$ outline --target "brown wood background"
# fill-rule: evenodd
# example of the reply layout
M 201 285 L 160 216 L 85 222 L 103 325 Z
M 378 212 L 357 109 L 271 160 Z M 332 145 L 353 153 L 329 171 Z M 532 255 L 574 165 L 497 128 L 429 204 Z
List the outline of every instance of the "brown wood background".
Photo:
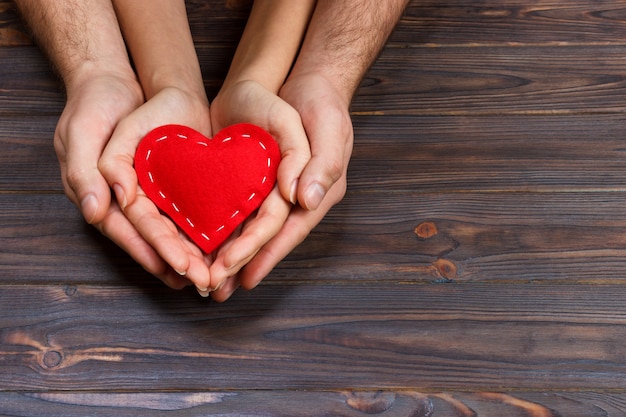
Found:
M 51 134 L 64 104 L 62 89 L 41 52 L 32 44 L 11 2 L 0 0 L 0 416 L 362 416 L 366 415 L 426 417 L 485 416 L 626 416 L 626 122 L 626 6 L 622 1 L 413 0 L 381 56 L 365 78 L 352 106 L 356 138 L 347 196 L 305 241 L 253 292 L 240 292 L 223 305 L 199 298 L 192 290 L 171 291 L 141 270 L 124 253 L 83 222 L 77 210 L 63 196 Z M 189 13 L 209 95 L 216 94 L 246 19 L 246 8 L 226 9 L 223 1 L 189 0 Z

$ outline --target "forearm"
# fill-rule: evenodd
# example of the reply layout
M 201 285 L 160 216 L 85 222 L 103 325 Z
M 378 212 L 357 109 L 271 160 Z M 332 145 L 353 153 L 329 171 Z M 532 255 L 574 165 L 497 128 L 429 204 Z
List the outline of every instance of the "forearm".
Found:
M 108 73 L 130 78 L 134 78 L 124 43 L 111 2 L 111 0 L 14 0 L 40 46 L 49 57 L 69 90 L 95 74 L 100 73 Z
M 189 27 L 184 0 L 112 0 L 127 44 L 133 58 L 141 84 L 148 100 L 165 87 L 175 87 L 194 94 L 204 95 L 204 88 L 200 68 Z
M 256 0 L 224 83 L 225 87 L 240 81 L 252 80 L 257 82 L 270 91 L 277 93 L 287 76 L 299 49 L 316 0 Z
M 295 73 L 317 72 L 327 78 L 349 103 L 363 76 L 377 57 L 407 5 L 408 0 L 318 0 L 304 42 L 293 71 Z

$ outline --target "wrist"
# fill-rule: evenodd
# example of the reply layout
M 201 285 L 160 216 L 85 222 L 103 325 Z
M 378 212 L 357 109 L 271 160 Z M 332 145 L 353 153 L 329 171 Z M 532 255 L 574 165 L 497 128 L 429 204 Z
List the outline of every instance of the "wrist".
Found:
M 208 100 L 206 94 L 202 77 L 199 71 L 199 65 L 197 71 L 182 67 L 170 67 L 164 66 L 158 67 L 151 71 L 145 71 L 140 74 L 141 82 L 142 87 L 147 100 L 164 90 L 169 88 L 176 89 L 205 102 L 208 104 Z
M 285 85 L 293 84 L 298 86 L 302 84 L 296 80 L 304 80 L 305 84 L 311 86 L 318 86 L 318 88 L 330 89 L 334 98 L 339 99 L 345 108 L 349 108 L 352 99 L 360 82 L 360 78 L 346 78 L 346 75 L 331 65 L 320 65 L 320 63 L 310 63 L 310 66 L 304 65 L 297 65 L 303 62 L 299 62 L 294 68 L 287 79 Z M 351 83 L 349 79 L 353 80 Z
M 102 79 L 114 79 L 126 84 L 134 87 L 138 95 L 143 96 L 138 80 L 130 65 L 126 67 L 122 66 L 100 65 L 100 63 L 95 61 L 90 61 L 82 63 L 74 68 L 67 68 L 62 75 L 67 94 L 71 95 L 73 91 L 78 90 L 83 86 L 95 80 Z
M 223 85 L 225 89 L 244 81 L 253 81 L 261 85 L 270 92 L 277 93 L 285 81 L 301 45 L 315 2 L 311 0 L 272 0 L 266 1 L 255 1 L 243 34 Z

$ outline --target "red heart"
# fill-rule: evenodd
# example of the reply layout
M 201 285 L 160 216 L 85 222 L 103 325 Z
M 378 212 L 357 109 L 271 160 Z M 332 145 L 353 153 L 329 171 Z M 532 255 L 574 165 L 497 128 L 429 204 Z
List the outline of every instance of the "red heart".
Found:
M 249 124 L 237 124 L 224 129 L 211 139 L 188 127 L 177 125 L 162 126 L 150 132 L 141 141 L 135 155 L 135 167 L 139 182 L 148 197 L 180 227 L 198 246 L 208 253 L 216 249 L 252 212 L 258 208 L 274 186 L 280 155 L 278 145 L 266 131 L 257 126 Z

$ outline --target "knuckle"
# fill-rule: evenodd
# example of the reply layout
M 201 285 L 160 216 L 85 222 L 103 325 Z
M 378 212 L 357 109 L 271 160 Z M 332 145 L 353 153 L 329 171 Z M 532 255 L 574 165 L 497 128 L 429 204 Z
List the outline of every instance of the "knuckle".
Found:
M 86 173 L 81 169 L 77 169 L 70 167 L 68 167 L 65 174 L 66 176 L 66 181 L 69 188 L 75 191 L 79 189 L 82 185 L 86 177 Z
M 334 159 L 327 160 L 325 170 L 326 174 L 330 180 L 331 184 L 335 183 L 343 176 L 344 172 L 344 166 L 343 162 L 341 158 L 332 158 Z

